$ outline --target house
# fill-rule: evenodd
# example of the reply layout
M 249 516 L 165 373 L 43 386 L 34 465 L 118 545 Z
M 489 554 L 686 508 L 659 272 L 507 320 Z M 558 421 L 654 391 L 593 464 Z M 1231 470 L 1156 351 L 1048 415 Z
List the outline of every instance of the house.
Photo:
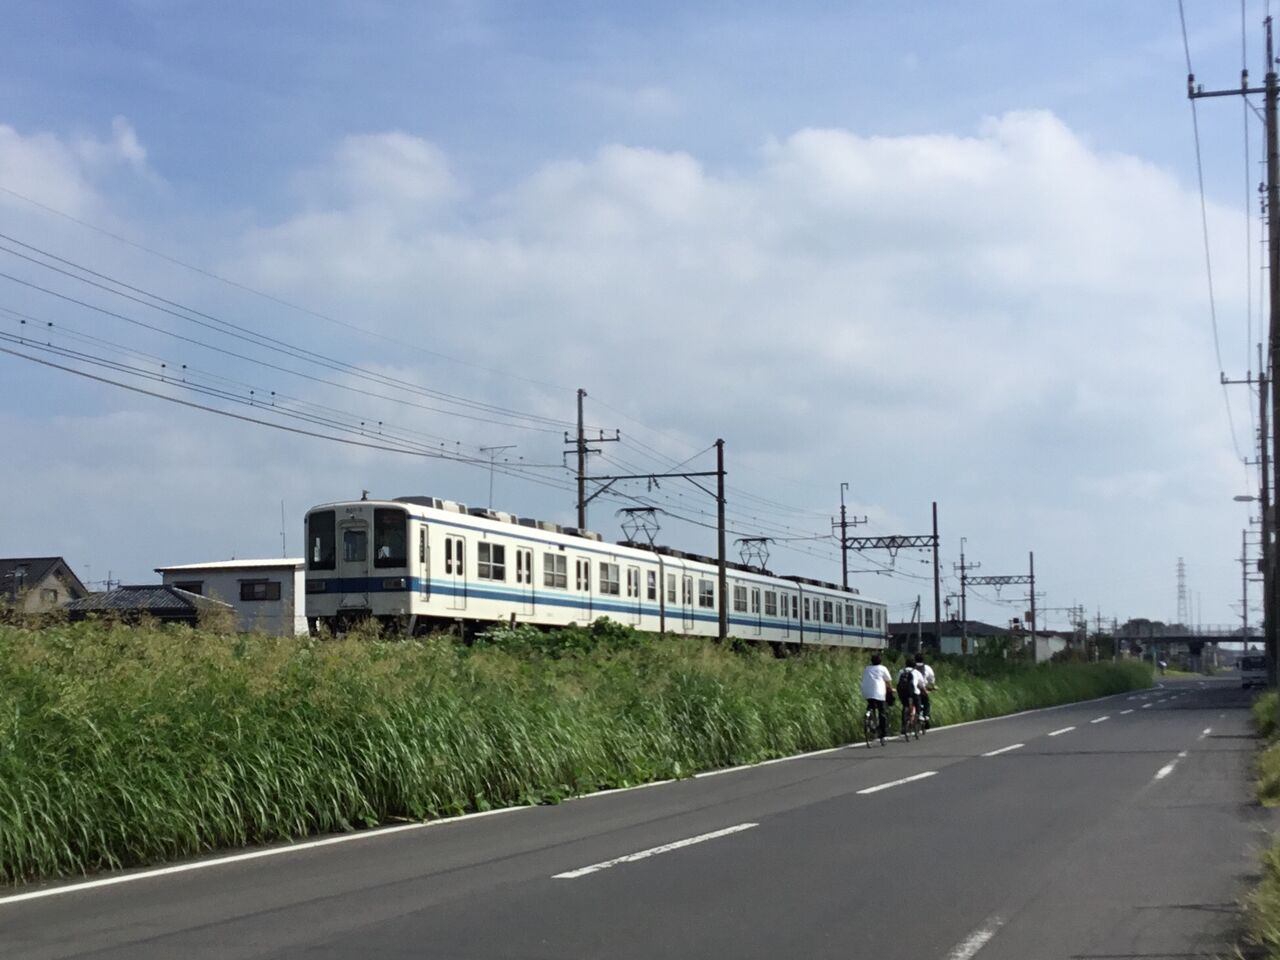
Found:
M 910 622 L 888 623 L 888 629 L 890 646 L 895 649 L 915 650 L 918 638 L 922 641 L 925 649 L 947 654 L 960 654 L 963 636 L 967 633 L 969 653 L 974 653 L 982 648 L 983 640 L 1007 639 L 1012 635 L 1010 629 L 978 621 L 969 621 L 964 626 L 957 620 L 944 620 L 936 631 L 934 621 L 927 619 L 922 623 Z
M 36 613 L 56 610 L 68 601 L 86 597 L 90 592 L 61 557 L 0 558 L 0 605 L 18 609 L 26 613 Z
M 114 617 L 126 621 L 134 621 L 145 617 L 165 623 L 179 623 L 195 627 L 202 616 L 222 610 L 231 613 L 230 605 L 168 586 L 151 584 L 121 586 L 108 591 L 73 600 L 66 604 L 69 619 L 73 621 L 83 620 L 95 615 Z
M 221 600 L 235 610 L 238 629 L 243 632 L 258 631 L 278 635 L 306 634 L 308 630 L 305 608 L 305 565 L 302 557 L 280 559 L 234 560 L 176 565 L 155 568 L 162 578 L 163 584 L 200 596 Z

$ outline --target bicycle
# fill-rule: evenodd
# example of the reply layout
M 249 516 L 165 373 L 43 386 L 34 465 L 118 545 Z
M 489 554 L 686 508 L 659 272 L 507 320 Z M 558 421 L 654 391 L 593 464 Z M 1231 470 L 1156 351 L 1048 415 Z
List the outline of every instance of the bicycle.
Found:
M 864 712 L 863 735 L 866 746 L 870 748 L 874 739 L 879 739 L 881 746 L 885 746 L 885 737 L 880 735 L 878 728 L 878 718 L 875 710 L 868 705 Z
M 905 742 L 909 742 L 913 733 L 918 741 L 922 734 L 922 727 L 919 709 L 913 701 L 903 704 L 902 713 L 902 732 Z

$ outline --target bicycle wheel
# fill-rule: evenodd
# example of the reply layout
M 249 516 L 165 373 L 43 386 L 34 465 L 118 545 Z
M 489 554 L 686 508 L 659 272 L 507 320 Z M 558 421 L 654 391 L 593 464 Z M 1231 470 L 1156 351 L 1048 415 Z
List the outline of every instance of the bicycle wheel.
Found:
M 874 732 L 874 725 L 873 712 L 869 709 L 864 713 L 863 734 L 867 748 L 871 747 Z

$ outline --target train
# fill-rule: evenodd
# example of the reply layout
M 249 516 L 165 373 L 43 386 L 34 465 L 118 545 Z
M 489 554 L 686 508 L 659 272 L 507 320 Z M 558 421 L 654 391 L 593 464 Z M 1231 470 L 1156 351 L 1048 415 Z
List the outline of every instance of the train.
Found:
M 542 627 L 584 625 L 602 617 L 649 632 L 715 638 L 719 631 L 718 565 L 713 558 L 632 542 L 606 543 L 598 533 L 433 497 L 409 496 L 389 500 L 363 499 L 317 505 L 305 514 L 305 608 L 310 628 L 341 631 L 354 621 L 372 618 L 413 635 L 451 628 L 467 636 L 496 622 L 527 623 Z M 887 644 L 886 606 L 838 585 L 796 576 L 777 576 L 753 565 L 727 564 L 728 626 L 730 637 L 771 644 L 778 648 L 808 645 L 881 649 Z

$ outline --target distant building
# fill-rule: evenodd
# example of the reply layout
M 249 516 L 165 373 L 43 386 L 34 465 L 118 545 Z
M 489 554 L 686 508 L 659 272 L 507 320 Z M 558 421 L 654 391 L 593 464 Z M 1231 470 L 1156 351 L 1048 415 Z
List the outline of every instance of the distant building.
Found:
M 59 608 L 68 601 L 86 597 L 90 592 L 61 557 L 0 559 L 0 605 L 16 608 L 27 613 L 47 612 Z
M 963 633 L 967 633 L 970 654 L 976 652 L 980 641 L 986 639 L 1008 638 L 1012 633 L 1009 629 L 978 621 L 968 621 L 963 632 L 961 623 L 956 620 L 944 620 L 937 631 L 933 621 L 926 618 L 921 625 L 914 622 L 888 623 L 889 643 L 892 648 L 900 650 L 906 649 L 915 650 L 918 636 L 923 642 L 925 649 L 947 654 L 960 654 L 962 645 Z
M 259 631 L 277 635 L 305 634 L 308 630 L 305 608 L 305 573 L 303 558 L 235 560 L 156 567 L 165 586 L 171 586 L 196 595 L 223 601 L 235 610 L 238 630 L 245 632 Z
M 97 615 L 114 617 L 129 622 L 145 617 L 165 623 L 179 623 L 196 627 L 202 615 L 220 610 L 231 611 L 228 604 L 168 586 L 151 584 L 123 586 L 101 593 L 95 593 L 68 603 L 66 609 L 70 620 L 79 621 Z

